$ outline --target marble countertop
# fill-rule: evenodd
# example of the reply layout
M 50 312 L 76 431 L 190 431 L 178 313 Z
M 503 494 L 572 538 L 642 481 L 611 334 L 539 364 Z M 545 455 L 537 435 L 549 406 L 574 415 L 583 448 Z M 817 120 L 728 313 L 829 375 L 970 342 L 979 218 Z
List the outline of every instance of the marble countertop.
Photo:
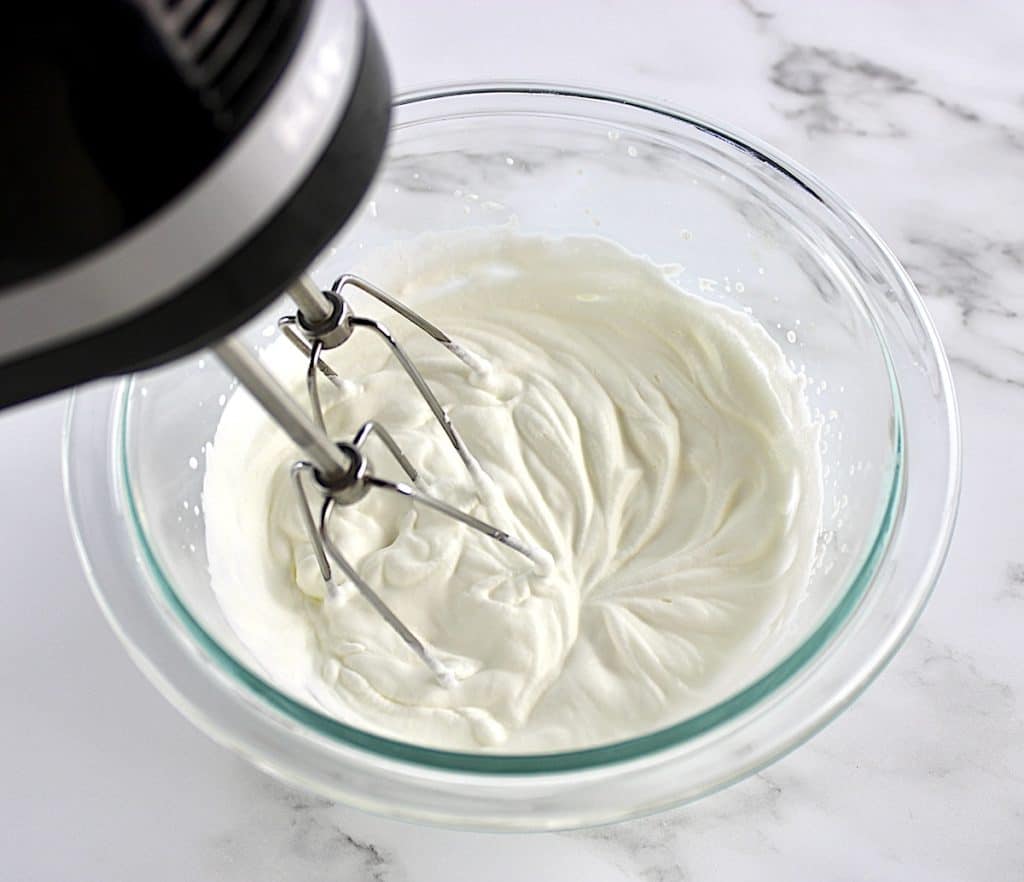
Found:
M 595 882 L 733 879 L 829 880 L 1017 880 L 1024 875 L 1024 516 L 1024 5 L 1002 2 L 933 2 L 820 4 L 759 0 L 690 2 L 432 3 L 375 0 L 375 10 L 400 88 L 478 79 L 540 79 L 587 84 L 669 102 L 735 123 L 790 154 L 855 204 L 902 258 L 927 300 L 953 364 L 962 413 L 965 459 L 960 519 L 946 568 L 925 614 L 895 661 L 849 711 L 795 753 L 721 794 L 654 818 L 582 832 L 527 837 L 461 834 L 380 820 L 291 791 L 210 742 L 175 712 L 137 672 L 98 613 L 76 559 L 62 505 L 59 469 L 60 397 L 0 415 L 0 549 L 6 589 L 0 627 L 0 782 L 0 861 L 5 879 L 365 880 L 403 882 L 580 878 Z

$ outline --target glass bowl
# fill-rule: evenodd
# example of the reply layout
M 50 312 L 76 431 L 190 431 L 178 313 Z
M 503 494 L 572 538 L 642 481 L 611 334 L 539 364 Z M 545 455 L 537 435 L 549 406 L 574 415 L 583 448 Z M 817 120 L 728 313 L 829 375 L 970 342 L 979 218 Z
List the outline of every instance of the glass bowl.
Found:
M 65 484 L 76 540 L 98 601 L 134 659 L 163 693 L 201 728 L 260 767 L 294 784 L 379 814 L 469 828 L 503 830 L 568 828 L 640 815 L 708 794 L 765 766 L 806 739 L 849 704 L 893 655 L 923 607 L 943 561 L 955 517 L 959 478 L 959 432 L 947 361 L 915 287 L 890 251 L 852 210 L 808 173 L 752 138 L 684 112 L 616 96 L 558 87 L 506 84 L 445 88 L 398 98 L 388 155 L 369 198 L 312 273 L 324 285 L 378 247 L 425 232 L 508 225 L 525 233 L 603 235 L 658 262 L 682 265 L 678 282 L 686 291 L 751 311 L 807 378 L 809 404 L 821 420 L 825 492 L 819 562 L 804 600 L 776 649 L 750 661 L 748 676 L 728 698 L 667 728 L 625 741 L 572 752 L 512 756 L 447 752 L 383 738 L 346 725 L 273 687 L 225 622 L 210 588 L 201 502 L 204 453 L 234 382 L 211 356 L 202 354 L 142 375 L 79 389 L 69 406 L 65 438 Z M 279 306 L 248 326 L 243 333 L 253 345 L 267 344 Z

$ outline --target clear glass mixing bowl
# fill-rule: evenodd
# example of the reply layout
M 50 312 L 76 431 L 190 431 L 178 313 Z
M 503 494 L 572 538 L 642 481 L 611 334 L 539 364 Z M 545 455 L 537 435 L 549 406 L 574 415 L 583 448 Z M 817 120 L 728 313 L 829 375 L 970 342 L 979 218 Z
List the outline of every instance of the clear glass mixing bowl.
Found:
M 377 246 L 431 231 L 510 225 L 526 233 L 604 235 L 659 262 L 682 264 L 681 286 L 698 295 L 750 310 L 807 376 L 810 403 L 821 418 L 826 491 L 820 565 L 779 650 L 751 663 L 747 682 L 726 700 L 670 727 L 616 744 L 558 754 L 507 756 L 445 752 L 382 738 L 340 723 L 275 689 L 226 624 L 209 587 L 201 500 L 205 445 L 211 440 L 232 380 L 211 356 L 203 354 L 133 378 L 94 385 L 77 392 L 68 410 L 65 441 L 66 489 L 78 544 L 98 600 L 135 660 L 165 695 L 213 737 L 285 780 L 364 809 L 396 817 L 483 829 L 549 829 L 586 825 L 642 814 L 705 795 L 759 769 L 803 741 L 848 705 L 892 656 L 922 608 L 941 566 L 954 521 L 959 477 L 958 422 L 947 362 L 914 286 L 889 250 L 844 203 L 809 174 L 755 140 L 689 114 L 612 95 L 535 85 L 479 85 L 412 94 L 398 100 L 389 153 L 372 193 L 312 274 L 324 285 Z M 254 345 L 266 343 L 279 307 L 250 325 L 245 333 Z

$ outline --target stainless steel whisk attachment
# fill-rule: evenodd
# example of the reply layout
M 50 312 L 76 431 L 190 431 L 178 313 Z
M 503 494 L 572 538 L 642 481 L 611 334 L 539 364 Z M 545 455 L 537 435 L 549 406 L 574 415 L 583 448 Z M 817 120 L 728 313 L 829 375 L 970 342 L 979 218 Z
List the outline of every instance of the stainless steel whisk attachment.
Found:
M 324 351 L 343 345 L 359 327 L 368 329 L 387 345 L 433 414 L 472 476 L 475 472 L 475 461 L 429 385 L 388 328 L 373 318 L 355 315 L 344 294 L 348 286 L 362 290 L 432 337 L 472 369 L 479 369 L 482 362 L 413 310 L 364 279 L 343 274 L 328 291 L 321 291 L 307 276 L 303 276 L 286 291 L 297 306 L 296 314 L 280 318 L 278 325 L 285 337 L 307 358 L 306 383 L 311 412 L 308 416 L 242 342 L 229 338 L 214 347 L 219 357 L 269 414 L 306 454 L 292 466 L 291 477 L 301 516 L 329 599 L 337 595 L 334 570 L 335 565 L 444 686 L 455 686 L 455 678 L 358 573 L 329 534 L 329 521 L 336 506 L 356 504 L 373 490 L 399 495 L 447 516 L 539 563 L 539 553 L 513 536 L 421 490 L 418 473 L 387 429 L 375 421 L 365 422 L 350 440 L 335 442 L 327 436 L 318 383 L 318 373 L 337 386 L 341 378 L 323 358 Z M 408 478 L 410 483 L 390 481 L 375 475 L 363 448 L 371 437 L 378 438 Z M 319 496 L 319 512 L 310 504 L 309 490 Z

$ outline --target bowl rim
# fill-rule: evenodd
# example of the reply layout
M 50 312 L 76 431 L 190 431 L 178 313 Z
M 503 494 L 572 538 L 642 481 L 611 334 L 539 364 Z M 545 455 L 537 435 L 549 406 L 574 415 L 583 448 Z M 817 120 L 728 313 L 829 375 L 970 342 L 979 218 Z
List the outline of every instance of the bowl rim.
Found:
M 325 737 L 384 758 L 438 770 L 500 775 L 532 775 L 571 772 L 631 761 L 689 742 L 762 703 L 827 647 L 865 595 L 902 514 L 904 483 L 903 411 L 899 387 L 892 365 L 888 364 L 895 414 L 893 479 L 874 540 L 849 587 L 823 621 L 795 649 L 758 680 L 702 712 L 670 726 L 623 741 L 578 750 L 539 754 L 486 754 L 443 750 L 406 743 L 352 727 L 294 700 L 234 659 L 198 623 L 175 593 L 147 539 L 130 489 L 125 495 L 137 543 L 168 604 L 206 652 L 237 681 L 264 702 Z M 459 84 L 418 90 L 395 98 L 396 108 L 434 100 L 492 94 L 543 95 L 612 103 L 664 116 L 721 139 L 779 171 L 829 208 L 874 246 L 896 275 L 937 359 L 944 396 L 949 403 L 950 457 L 944 518 L 934 542 L 930 562 L 918 578 L 920 590 L 910 611 L 890 633 L 870 666 L 860 671 L 848 691 L 846 700 L 805 720 L 802 736 L 791 747 L 813 734 L 846 707 L 886 664 L 902 642 L 926 602 L 948 548 L 956 511 L 960 471 L 960 439 L 955 397 L 944 352 L 916 288 L 891 251 L 846 203 L 800 166 L 747 134 L 666 105 L 598 90 L 524 82 Z M 121 464 L 124 487 L 131 488 L 127 454 L 126 419 L 132 377 L 121 383 Z M 884 336 L 870 314 L 883 353 L 890 360 Z M 68 407 L 66 442 L 70 439 L 75 397 Z

